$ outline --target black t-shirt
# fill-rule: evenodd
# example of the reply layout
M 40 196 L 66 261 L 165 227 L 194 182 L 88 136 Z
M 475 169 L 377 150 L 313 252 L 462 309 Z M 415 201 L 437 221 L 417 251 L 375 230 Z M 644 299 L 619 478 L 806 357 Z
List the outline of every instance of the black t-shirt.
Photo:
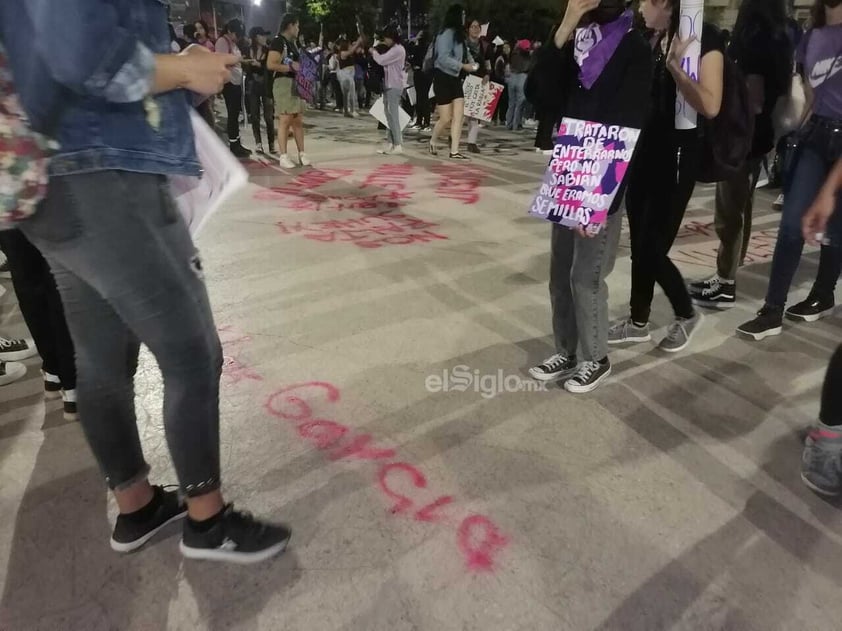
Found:
M 280 53 L 281 57 L 281 63 L 286 65 L 293 61 L 300 61 L 300 54 L 296 44 L 287 40 L 282 36 L 277 36 L 270 45 L 270 51 L 274 51 Z M 287 73 L 276 72 L 272 73 L 272 78 L 283 76 L 294 77 L 296 73 L 291 70 Z
M 675 81 L 666 66 L 666 53 L 662 48 L 663 37 L 656 44 L 654 49 L 655 63 L 652 99 L 653 107 L 650 122 L 651 126 L 662 131 L 675 129 L 675 123 L 677 89 Z M 725 46 L 720 30 L 708 23 L 704 23 L 702 33 L 700 58 L 713 51 L 719 51 L 725 54 Z M 695 130 L 678 130 L 678 135 L 695 136 L 699 135 Z
M 764 100 L 762 112 L 756 115 L 753 143 L 752 155 L 756 157 L 766 154 L 773 148 L 775 135 L 772 119 L 772 113 L 778 100 L 787 90 L 791 77 L 793 58 L 793 47 L 785 30 L 775 31 L 765 20 L 749 24 L 739 33 L 735 33 L 727 54 L 737 65 L 745 76 L 757 75 L 763 78 Z

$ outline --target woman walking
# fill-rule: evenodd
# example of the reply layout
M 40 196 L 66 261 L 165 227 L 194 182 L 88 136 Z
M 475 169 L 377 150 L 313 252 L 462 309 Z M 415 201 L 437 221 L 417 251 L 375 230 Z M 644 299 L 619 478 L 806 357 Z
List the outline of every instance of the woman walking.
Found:
M 681 65 L 681 58 L 691 41 L 678 38 L 680 0 L 643 0 L 639 8 L 647 26 L 656 32 L 652 111 L 640 137 L 636 158 L 630 169 L 626 201 L 631 237 L 632 278 L 629 316 L 609 329 L 609 344 L 650 341 L 649 322 L 655 283 L 659 284 L 670 301 L 675 317 L 658 348 L 674 354 L 688 346 L 701 321 L 701 316 L 694 308 L 684 278 L 668 255 L 682 221 L 699 173 L 701 154 L 701 140 L 697 129 L 678 130 L 675 125 L 676 99 L 679 93 L 700 116 L 711 120 L 718 115 L 722 101 L 724 74 L 724 47 L 717 29 L 705 22 L 701 36 L 701 50 L 698 81 L 690 77 Z
M 478 68 L 471 57 L 466 42 L 464 29 L 465 11 L 461 5 L 455 3 L 447 11 L 444 22 L 444 27 L 435 40 L 435 53 L 433 83 L 433 89 L 439 117 L 433 130 L 429 146 L 430 155 L 438 155 L 437 141 L 442 132 L 449 127 L 451 139 L 450 158 L 454 160 L 469 160 L 460 151 L 459 147 L 464 117 L 464 96 L 462 84 L 463 74 L 476 71 Z

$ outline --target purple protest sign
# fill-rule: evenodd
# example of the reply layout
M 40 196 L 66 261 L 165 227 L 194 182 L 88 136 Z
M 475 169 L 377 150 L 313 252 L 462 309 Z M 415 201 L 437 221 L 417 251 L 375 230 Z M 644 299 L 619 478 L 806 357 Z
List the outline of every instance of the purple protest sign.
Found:
M 641 131 L 636 129 L 569 118 L 564 118 L 561 123 L 552 158 L 538 192 L 530 207 L 529 214 L 572 228 L 592 226 L 592 230 L 597 230 L 604 224 L 627 170 Z
M 296 75 L 296 84 L 299 97 L 308 103 L 313 104 L 316 94 L 318 75 L 318 61 L 308 52 L 301 49 L 300 60 L 299 59 L 300 67 Z

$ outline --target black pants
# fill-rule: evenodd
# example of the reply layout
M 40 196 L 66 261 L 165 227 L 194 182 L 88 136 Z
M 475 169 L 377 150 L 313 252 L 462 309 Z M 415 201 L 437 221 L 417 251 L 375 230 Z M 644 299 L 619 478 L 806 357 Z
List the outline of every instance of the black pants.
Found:
M 429 93 L 431 85 L 431 77 L 420 70 L 415 72 L 416 108 L 416 124 L 422 127 L 428 127 L 431 125 L 432 105 L 429 97 Z
M 535 143 L 535 147 L 542 150 L 552 150 L 554 146 L 553 130 L 556 122 L 556 112 L 538 112 L 538 125 Z
M 493 119 L 493 121 L 500 123 L 505 124 L 508 107 L 509 98 L 508 91 L 508 87 L 506 86 L 503 91 L 497 105 Z M 505 86 L 505 79 L 501 83 Z
M 694 189 L 699 165 L 699 146 L 697 141 L 680 142 L 670 133 L 650 134 L 648 138 L 643 135 L 630 173 L 626 201 L 631 236 L 632 282 L 630 303 L 631 319 L 642 324 L 649 321 L 655 283 L 659 284 L 670 302 L 677 317 L 690 318 L 695 314 L 683 276 L 668 255 L 683 220 L 686 209 Z
M 336 73 L 332 73 L 330 76 L 330 81 L 335 99 L 336 107 L 339 111 L 344 111 L 344 100 L 341 86 L 338 77 Z
M 254 82 L 250 94 L 250 120 L 252 127 L 254 137 L 256 144 L 262 144 L 261 127 L 260 115 L 262 110 L 264 121 L 266 125 L 269 149 L 271 150 L 274 146 L 275 139 L 274 120 L 274 109 L 272 95 L 267 93 L 267 88 L 265 83 Z
M 242 109 L 243 90 L 242 86 L 228 83 L 223 87 L 223 96 L 226 104 L 227 114 L 227 132 L 229 143 L 236 143 L 240 141 L 240 132 L 239 119 Z
M 823 387 L 820 413 L 819 417 L 821 422 L 830 426 L 838 426 L 842 425 L 842 380 L 842 345 L 839 345 L 831 358 L 826 374 Z
M 68 329 L 60 296 L 48 264 L 37 248 L 28 241 L 21 231 L 16 230 L 0 230 L 0 244 L 8 260 L 13 285 L 23 317 L 43 360 L 43 370 L 60 378 L 63 389 L 74 390 L 76 386 L 75 352 Z

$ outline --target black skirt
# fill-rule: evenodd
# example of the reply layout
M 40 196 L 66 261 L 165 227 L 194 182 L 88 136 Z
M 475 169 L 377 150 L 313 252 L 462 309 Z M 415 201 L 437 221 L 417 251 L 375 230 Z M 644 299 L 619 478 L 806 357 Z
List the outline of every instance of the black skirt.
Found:
M 454 77 L 436 69 L 433 76 L 433 85 L 436 105 L 448 105 L 457 99 L 464 99 L 462 80 L 458 77 Z

